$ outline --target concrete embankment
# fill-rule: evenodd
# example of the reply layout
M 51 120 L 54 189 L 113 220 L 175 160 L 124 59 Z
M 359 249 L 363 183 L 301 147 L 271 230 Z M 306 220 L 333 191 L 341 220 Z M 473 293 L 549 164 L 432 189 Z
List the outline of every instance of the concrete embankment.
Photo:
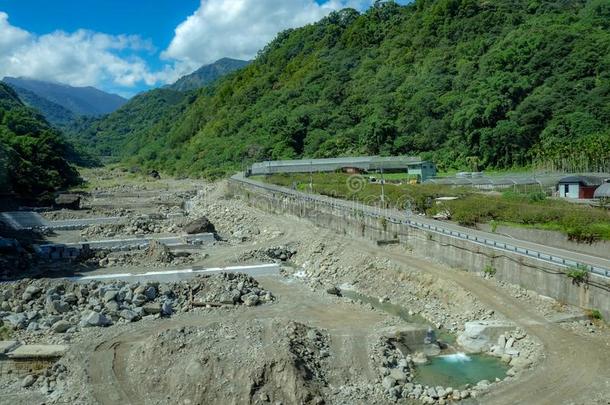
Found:
M 486 268 L 495 270 L 495 277 L 500 280 L 512 283 L 567 304 L 600 311 L 605 319 L 610 319 L 610 279 L 593 273 L 588 273 L 588 279 L 582 282 L 566 276 L 567 268 L 559 264 L 555 264 L 522 254 L 496 249 L 474 241 L 461 239 L 444 234 L 411 226 L 404 223 L 390 221 L 382 216 L 367 215 L 357 209 L 349 210 L 331 203 L 319 201 L 315 198 L 302 198 L 297 195 L 270 190 L 239 181 L 232 180 L 230 186 L 234 192 L 243 194 L 250 204 L 270 212 L 294 215 L 308 220 L 318 226 L 333 230 L 341 234 L 376 240 L 398 239 L 404 247 L 418 254 L 453 267 L 481 273 Z

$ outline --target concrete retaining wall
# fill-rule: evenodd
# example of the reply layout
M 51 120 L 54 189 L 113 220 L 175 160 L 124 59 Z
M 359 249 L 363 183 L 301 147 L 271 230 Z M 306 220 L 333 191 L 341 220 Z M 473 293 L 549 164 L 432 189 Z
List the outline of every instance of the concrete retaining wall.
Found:
M 559 232 L 508 226 L 497 226 L 495 233 L 512 237 L 518 239 L 525 240 L 545 245 L 592 255 L 608 259 L 610 259 L 610 241 L 598 241 L 590 244 L 569 241 L 567 236 Z M 487 232 L 491 232 L 491 227 L 487 224 L 479 224 L 477 228 Z
M 215 242 L 214 234 L 210 233 L 203 233 L 181 236 L 120 239 L 90 241 L 78 243 L 54 244 L 34 245 L 35 252 L 41 257 L 52 259 L 64 259 L 75 258 L 79 256 L 83 250 L 94 249 L 106 249 L 116 251 L 143 250 L 147 248 L 151 241 L 157 241 L 169 247 L 183 247 L 197 245 L 211 244 Z
M 588 283 L 575 284 L 565 275 L 566 269 L 537 259 L 499 250 L 473 242 L 444 235 L 365 215 L 357 210 L 346 211 L 313 201 L 305 201 L 280 193 L 269 191 L 240 182 L 231 182 L 231 187 L 235 193 L 241 193 L 254 206 L 273 213 L 294 215 L 308 220 L 315 225 L 346 235 L 374 240 L 387 239 L 399 239 L 401 243 L 418 254 L 457 268 L 480 273 L 488 266 L 494 267 L 498 279 L 512 283 L 565 303 L 589 309 L 599 309 L 605 319 L 610 319 L 610 282 L 606 278 L 590 273 Z

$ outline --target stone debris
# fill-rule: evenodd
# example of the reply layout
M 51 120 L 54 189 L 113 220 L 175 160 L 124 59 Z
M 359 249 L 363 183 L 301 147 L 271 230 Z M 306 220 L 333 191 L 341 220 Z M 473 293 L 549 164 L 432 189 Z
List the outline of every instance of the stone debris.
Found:
M 105 327 L 120 322 L 135 322 L 149 315 L 162 316 L 170 316 L 176 312 L 188 311 L 192 305 L 214 304 L 254 306 L 274 301 L 273 293 L 260 288 L 256 280 L 244 274 L 228 273 L 221 273 L 212 275 L 200 275 L 188 280 L 174 283 L 107 281 L 93 281 L 81 284 L 62 280 L 25 280 L 4 285 L 0 293 L 0 318 L 5 325 L 21 333 L 54 333 L 58 334 L 73 333 L 88 327 Z

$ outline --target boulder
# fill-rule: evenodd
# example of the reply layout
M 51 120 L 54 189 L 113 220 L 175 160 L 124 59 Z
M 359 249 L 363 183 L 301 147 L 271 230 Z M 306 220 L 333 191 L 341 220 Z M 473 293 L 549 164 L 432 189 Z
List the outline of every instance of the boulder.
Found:
M 54 204 L 55 208 L 61 208 L 77 210 L 80 208 L 81 198 L 78 194 L 61 194 L 55 198 Z
M 85 321 L 87 326 L 91 326 L 102 327 L 110 325 L 112 322 L 104 315 L 98 312 L 92 311 L 85 317 Z
M 161 314 L 165 316 L 171 316 L 173 313 L 173 309 L 172 305 L 170 301 L 164 301 L 161 307 Z
M 387 391 L 396 385 L 396 380 L 393 378 L 389 376 L 387 376 L 382 379 L 382 385 Z
M 341 292 L 339 288 L 335 286 L 331 286 L 326 289 L 326 291 L 327 293 L 333 295 L 341 297 Z
M 22 329 L 26 328 L 27 324 L 27 318 L 25 314 L 23 313 L 14 313 L 16 314 L 11 314 L 5 317 L 4 320 L 8 322 L 14 329 Z
M 117 296 L 118 291 L 114 290 L 109 290 L 104 293 L 103 300 L 104 303 L 107 303 L 111 301 L 115 301 Z
M 56 333 L 64 333 L 72 326 L 69 322 L 64 320 L 62 320 L 55 322 L 51 327 L 52 331 Z
M 258 295 L 251 293 L 241 297 L 241 299 L 245 305 L 251 307 L 251 306 L 255 306 L 259 303 L 259 299 Z
M 23 388 L 27 388 L 33 385 L 36 381 L 36 376 L 31 374 L 29 374 L 23 379 L 21 384 Z
M 466 352 L 475 353 L 485 352 L 489 351 L 494 343 L 499 341 L 499 337 L 503 334 L 505 334 L 515 328 L 515 325 L 509 322 L 489 320 L 477 320 L 479 321 L 466 322 L 464 332 L 457 337 L 457 342 Z
M 192 221 L 185 225 L 183 229 L 185 233 L 189 234 L 210 233 L 216 233 L 215 226 L 211 223 L 207 217 L 204 216 L 199 218 Z
M 119 316 L 124 319 L 130 322 L 134 322 L 140 319 L 140 315 L 139 315 L 134 311 L 126 309 L 121 311 L 120 310 Z
M 161 311 L 161 307 L 159 304 L 153 303 L 147 303 L 149 304 L 145 304 L 142 308 L 145 315 L 152 315 L 159 314 Z

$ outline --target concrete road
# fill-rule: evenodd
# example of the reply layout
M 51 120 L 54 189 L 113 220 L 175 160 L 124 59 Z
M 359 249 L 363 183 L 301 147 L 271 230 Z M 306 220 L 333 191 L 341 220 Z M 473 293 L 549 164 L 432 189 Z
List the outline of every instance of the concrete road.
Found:
M 393 209 L 384 209 L 330 197 L 300 192 L 288 188 L 259 182 L 245 177 L 242 173 L 232 176 L 232 180 L 249 184 L 256 187 L 297 197 L 305 201 L 314 201 L 331 206 L 336 209 L 355 210 L 361 211 L 372 217 L 384 217 L 394 222 L 400 222 L 426 229 L 435 227 L 440 233 L 462 239 L 467 239 L 475 243 L 480 243 L 501 250 L 507 250 L 530 257 L 540 256 L 540 260 L 548 261 L 560 265 L 572 266 L 578 263 L 593 267 L 596 274 L 604 275 L 610 278 L 610 260 L 579 252 L 557 248 L 464 227 L 453 223 L 440 221 L 417 215 L 408 216 L 404 213 Z M 507 245 L 512 249 L 503 249 Z

